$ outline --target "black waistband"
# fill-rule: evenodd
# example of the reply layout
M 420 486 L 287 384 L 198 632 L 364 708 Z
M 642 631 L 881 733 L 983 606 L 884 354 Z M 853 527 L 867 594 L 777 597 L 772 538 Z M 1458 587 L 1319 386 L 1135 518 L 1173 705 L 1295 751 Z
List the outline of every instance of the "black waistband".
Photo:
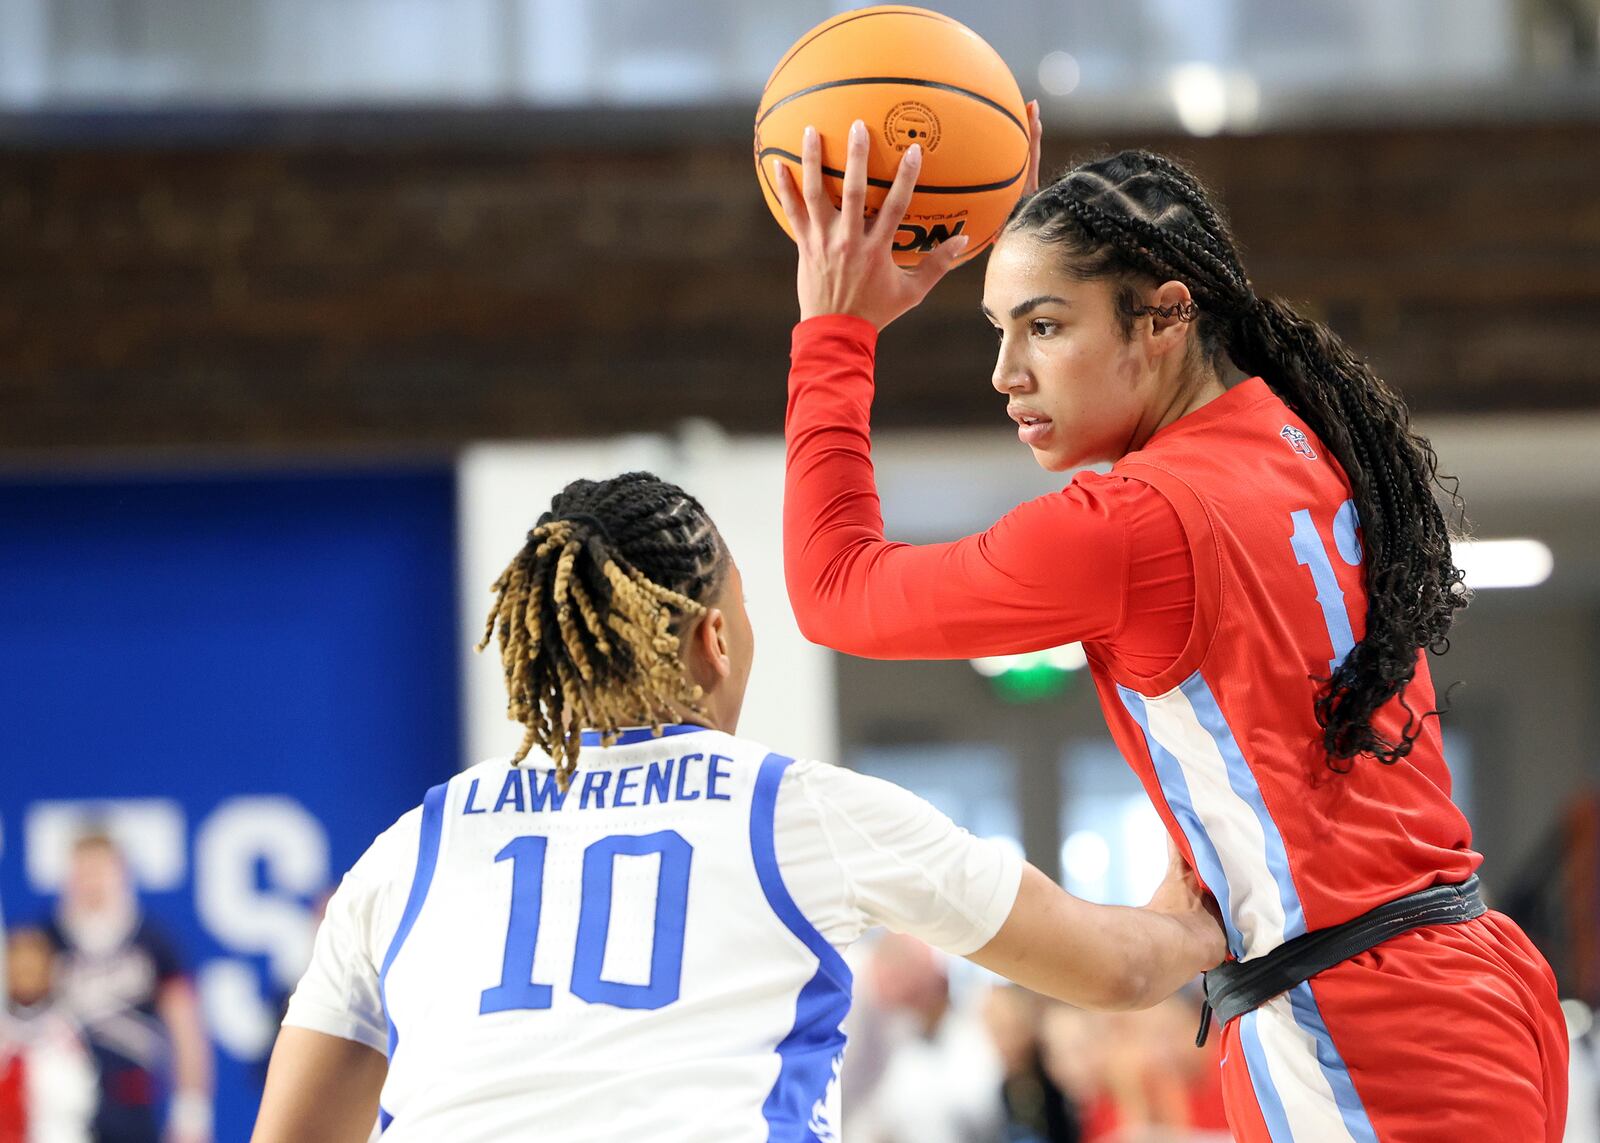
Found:
M 1483 915 L 1488 909 L 1481 896 L 1476 874 L 1462 883 L 1432 887 L 1391 901 L 1345 923 L 1296 937 L 1265 955 L 1248 961 L 1228 961 L 1205 974 L 1206 1001 L 1196 1042 L 1199 1047 L 1206 1041 L 1213 1011 L 1226 1024 L 1331 967 L 1400 934 L 1423 926 L 1461 923 Z

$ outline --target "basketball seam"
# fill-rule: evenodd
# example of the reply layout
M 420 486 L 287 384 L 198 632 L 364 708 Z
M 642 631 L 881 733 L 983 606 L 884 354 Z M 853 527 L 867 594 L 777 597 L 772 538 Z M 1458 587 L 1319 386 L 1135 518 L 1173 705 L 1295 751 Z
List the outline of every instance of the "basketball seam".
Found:
M 963 96 L 985 105 L 1005 116 L 1027 139 L 1030 135 L 1026 126 L 1001 104 L 976 92 L 943 82 L 909 77 L 880 76 L 876 77 L 864 77 L 827 81 L 798 90 L 786 96 L 769 107 L 756 121 L 755 127 L 759 131 L 761 124 L 775 111 L 789 102 L 819 91 L 846 86 L 863 85 L 901 85 L 929 88 Z
M 916 184 L 914 194 L 975 194 L 1002 190 L 1016 183 L 1025 174 L 1027 167 L 1026 161 L 1023 167 L 1010 178 L 992 183 L 962 186 Z M 795 163 L 803 162 L 798 154 L 773 146 L 760 149 L 756 158 L 766 180 L 764 160 L 769 156 L 776 155 Z M 869 177 L 866 185 L 882 188 L 892 187 L 892 180 Z M 843 179 L 844 171 L 823 165 L 820 170 L 824 175 Z
M 956 24 L 960 23 L 942 14 L 908 7 L 904 8 L 897 7 L 881 11 L 867 12 L 834 22 L 830 22 L 815 30 L 801 42 L 793 46 L 780 62 L 763 88 L 762 95 L 766 95 L 783 71 L 804 48 L 821 36 L 848 23 L 875 16 L 902 15 L 936 19 L 942 22 Z

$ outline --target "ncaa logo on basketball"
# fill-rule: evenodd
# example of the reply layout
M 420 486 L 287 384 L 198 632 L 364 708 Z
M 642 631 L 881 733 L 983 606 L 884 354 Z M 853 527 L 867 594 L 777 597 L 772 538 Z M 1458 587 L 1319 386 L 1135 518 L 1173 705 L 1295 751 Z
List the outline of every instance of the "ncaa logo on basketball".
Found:
M 898 152 L 904 152 L 913 144 L 920 144 L 925 154 L 935 151 L 941 138 L 941 129 L 938 117 L 928 105 L 914 101 L 905 101 L 892 107 L 885 118 L 884 134 L 888 144 Z
M 1280 432 L 1280 436 L 1285 440 L 1296 453 L 1308 459 L 1313 460 L 1317 459 L 1317 454 L 1311 446 L 1305 433 L 1292 425 L 1285 425 Z

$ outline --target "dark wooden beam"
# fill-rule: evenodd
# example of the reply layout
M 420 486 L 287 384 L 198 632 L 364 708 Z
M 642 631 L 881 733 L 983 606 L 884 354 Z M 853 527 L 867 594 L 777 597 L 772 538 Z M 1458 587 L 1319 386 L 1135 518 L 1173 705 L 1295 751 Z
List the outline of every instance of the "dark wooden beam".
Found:
M 297 449 L 449 447 L 472 438 L 571 436 L 669 427 L 685 416 L 709 416 L 733 431 L 775 431 L 781 424 L 788 331 L 794 315 L 792 253 L 758 195 L 746 141 L 723 115 L 650 131 L 612 115 L 600 136 L 584 132 L 585 117 L 487 112 L 446 118 L 452 131 L 385 132 L 385 117 L 174 144 L 102 142 L 81 132 L 0 142 L 0 456 L 131 447 Z M 1050 137 L 1047 161 L 1126 144 L 1169 150 L 1191 161 L 1227 203 L 1258 289 L 1288 296 L 1329 321 L 1422 411 L 1447 412 L 1595 408 L 1600 396 L 1600 123 L 1561 122 L 1289 131 L 1250 137 Z M 884 338 L 878 419 L 886 427 L 946 427 L 995 423 L 990 335 L 976 314 L 982 270 L 965 268 Z

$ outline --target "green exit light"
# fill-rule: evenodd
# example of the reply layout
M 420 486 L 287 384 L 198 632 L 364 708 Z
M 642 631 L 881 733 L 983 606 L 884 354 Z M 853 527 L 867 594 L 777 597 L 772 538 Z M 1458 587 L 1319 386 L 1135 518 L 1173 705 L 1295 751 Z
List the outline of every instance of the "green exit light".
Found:
M 1080 644 L 1070 644 L 1065 646 L 1029 653 L 972 660 L 972 665 L 977 672 L 990 680 L 997 694 L 1003 701 L 1020 704 L 1041 701 L 1066 693 L 1073 685 L 1076 673 L 1087 665 L 1087 658 Z

